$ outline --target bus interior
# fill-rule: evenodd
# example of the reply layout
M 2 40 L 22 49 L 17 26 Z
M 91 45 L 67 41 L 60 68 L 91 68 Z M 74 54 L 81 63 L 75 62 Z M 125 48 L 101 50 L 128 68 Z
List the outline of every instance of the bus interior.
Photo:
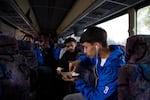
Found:
M 32 35 L 34 37 L 38 37 L 40 33 L 41 34 L 46 34 L 50 35 L 52 39 L 60 37 L 65 37 L 71 34 L 75 34 L 76 36 L 80 36 L 84 29 L 89 26 L 98 24 L 119 16 L 124 13 L 129 12 L 129 9 L 133 9 L 131 8 L 138 9 L 136 8 L 146 5 L 144 4 L 149 4 L 149 0 L 85 0 L 64 0 L 66 1 L 58 0 L 7 0 L 1 0 L 0 3 L 0 13 L 1 23 L 8 24 L 8 28 L 10 26 L 12 31 L 17 30 L 21 33 L 26 34 Z M 3 32 L 3 29 L 0 30 Z
M 8 61 L 15 61 L 10 54 L 6 55 L 11 57 L 4 57 L 5 53 L 2 52 L 11 50 L 16 52 L 12 55 L 20 54 L 26 57 L 27 59 L 26 63 L 32 66 L 26 70 L 31 70 L 31 76 L 29 81 L 23 81 L 27 84 L 32 85 L 30 89 L 29 87 L 30 93 L 30 97 L 24 96 L 24 98 L 22 99 L 19 98 L 20 95 L 14 92 L 14 93 L 10 95 L 10 97 L 6 96 L 6 98 L 1 100 L 57 100 L 62 100 L 61 93 L 63 92 L 56 93 L 62 88 L 53 86 L 54 85 L 58 84 L 51 81 L 56 81 L 55 77 L 59 76 L 49 77 L 55 75 L 55 71 L 53 74 L 52 70 L 56 70 L 55 62 L 53 60 L 52 54 L 45 57 L 49 57 L 46 62 L 55 67 L 51 69 L 47 68 L 47 67 L 43 69 L 42 67 L 36 68 L 33 70 L 34 67 L 38 66 L 37 59 L 32 52 L 28 52 L 29 48 L 31 49 L 32 44 L 37 40 L 44 44 L 44 46 L 50 47 L 54 46 L 54 43 L 63 44 L 65 39 L 69 37 L 72 37 L 79 41 L 81 35 L 87 27 L 94 25 L 100 27 L 104 27 L 108 32 L 108 36 L 110 44 L 117 43 L 113 41 L 117 41 L 121 45 L 125 46 L 128 37 L 134 35 L 141 34 L 141 33 L 150 35 L 150 26 L 149 22 L 150 12 L 150 0 L 0 0 L 0 80 L 4 78 L 1 69 L 3 65 L 1 59 L 5 58 L 5 60 L 8 58 Z M 125 15 L 125 19 L 118 21 L 115 20 L 111 27 L 110 25 L 104 25 L 105 22 L 108 22 Z M 21 64 L 22 68 L 21 69 L 26 75 L 29 71 L 23 71 L 27 69 L 25 69 L 24 64 Z M 15 62 L 15 64 L 22 61 L 25 63 L 24 57 L 20 59 L 21 56 L 19 56 L 19 62 Z M 19 42 L 19 51 L 15 44 L 15 39 Z M 1 80 L 0 83 L 0 100 L 3 93 L 1 87 Z M 22 89 L 28 87 L 28 86 L 21 83 Z M 146 14 L 145 14 L 144 10 L 138 11 L 145 7 L 149 7 L 145 10 Z M 115 30 L 119 30 L 119 32 L 112 32 L 111 28 Z M 140 19 L 139 15 L 143 15 L 142 17 L 144 20 L 144 21 Z M 120 21 L 128 22 L 125 24 L 121 23 Z M 11 48 L 4 47 L 12 45 Z M 5 36 L 13 37 L 13 39 L 6 37 Z M 18 97 L 14 97 L 11 95 L 17 95 Z M 27 44 L 21 41 L 27 41 Z M 18 78 L 22 79 L 22 76 L 18 77 Z M 125 28 L 125 33 L 124 30 L 120 28 Z M 142 25 L 148 25 L 145 27 Z M 118 41 L 117 39 L 123 39 Z M 13 91 L 13 88 L 10 90 Z M 146 17 L 143 17 L 145 15 Z M 143 30 L 139 29 L 145 29 Z

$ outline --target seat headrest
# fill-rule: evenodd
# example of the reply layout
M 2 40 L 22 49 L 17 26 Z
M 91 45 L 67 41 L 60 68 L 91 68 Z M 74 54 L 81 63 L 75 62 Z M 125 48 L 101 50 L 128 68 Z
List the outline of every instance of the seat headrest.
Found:
M 13 37 L 12 37 L 5 35 L 0 35 L 0 46 L 6 47 L 4 46 L 10 46 L 17 45 L 17 40 Z
M 145 60 L 147 60 L 150 56 L 150 35 L 133 35 L 135 36 L 131 36 L 127 39 L 126 48 L 126 52 L 127 62 L 132 63 L 141 63 Z
M 17 40 L 13 37 L 5 35 L 0 35 L 0 55 L 9 54 L 16 54 L 18 50 Z
M 31 42 L 24 40 L 18 40 L 19 51 L 20 50 L 31 50 L 32 44 Z

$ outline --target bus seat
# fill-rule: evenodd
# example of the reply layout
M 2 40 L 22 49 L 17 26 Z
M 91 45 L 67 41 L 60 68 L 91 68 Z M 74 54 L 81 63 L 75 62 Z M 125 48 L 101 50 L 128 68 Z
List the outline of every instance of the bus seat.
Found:
M 29 68 L 28 68 L 26 60 L 24 56 L 20 55 L 18 55 L 18 49 L 17 40 L 13 37 L 5 35 L 0 35 L 0 100 L 29 100 L 30 80 L 28 76 L 29 72 Z
M 32 68 L 36 68 L 38 65 L 37 57 L 33 50 L 32 49 L 32 43 L 28 41 L 24 40 L 18 40 L 19 53 L 24 56 L 26 57 L 28 64 L 29 67 Z
M 130 36 L 127 40 L 126 46 L 126 50 L 127 64 L 122 67 L 119 69 L 118 80 L 118 100 L 150 100 L 150 35 L 133 35 L 135 36 Z
M 5 35 L 0 35 L 0 55 L 8 54 L 12 55 L 10 54 L 16 54 L 18 50 L 17 42 L 15 38 Z
M 150 35 L 135 35 L 133 36 L 132 36 L 127 39 L 126 48 L 126 52 L 127 62 L 130 63 L 146 63 L 144 62 L 148 60 L 149 57 L 150 59 Z

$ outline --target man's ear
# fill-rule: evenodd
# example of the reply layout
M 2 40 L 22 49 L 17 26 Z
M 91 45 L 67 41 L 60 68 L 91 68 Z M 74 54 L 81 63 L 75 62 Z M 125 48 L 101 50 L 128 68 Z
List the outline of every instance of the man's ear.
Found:
M 95 46 L 96 50 L 98 50 L 98 46 L 97 45 Z
M 97 43 L 94 43 L 96 49 L 98 50 L 99 48 L 99 43 L 95 42 Z

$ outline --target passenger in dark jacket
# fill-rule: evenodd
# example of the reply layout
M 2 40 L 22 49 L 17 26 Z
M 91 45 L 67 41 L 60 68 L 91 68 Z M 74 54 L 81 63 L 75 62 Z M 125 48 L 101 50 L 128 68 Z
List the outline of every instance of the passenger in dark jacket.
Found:
M 62 57 L 59 61 L 59 63 L 58 68 L 62 68 L 64 70 L 62 71 L 68 72 L 69 70 L 69 62 L 73 61 L 77 59 L 78 54 L 80 54 L 81 50 L 79 49 L 77 49 L 77 43 L 75 39 L 73 38 L 67 38 L 64 43 L 66 48 L 66 52 L 64 53 Z M 77 92 L 75 88 L 75 84 L 72 82 L 67 82 L 61 79 L 62 76 L 61 75 L 59 71 L 58 70 L 58 75 L 60 75 L 58 82 L 58 86 L 60 87 L 62 92 L 59 94 L 63 96 L 62 97 L 67 94 Z
M 65 70 L 63 71 L 69 71 L 69 62 L 76 60 L 76 59 L 78 55 L 79 53 L 80 55 L 81 50 L 77 48 L 77 43 L 75 39 L 73 38 L 67 38 L 64 43 L 67 50 L 66 51 L 63 55 L 59 62 L 59 65 L 57 65 L 61 67 Z

